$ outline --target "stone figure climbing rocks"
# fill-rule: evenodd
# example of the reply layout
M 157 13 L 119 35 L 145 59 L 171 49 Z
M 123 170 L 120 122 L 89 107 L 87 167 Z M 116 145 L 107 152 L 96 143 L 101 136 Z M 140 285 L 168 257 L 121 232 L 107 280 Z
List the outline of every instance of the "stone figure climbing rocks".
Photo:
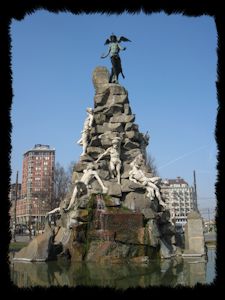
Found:
M 81 138 L 76 142 L 79 144 L 83 146 L 83 151 L 81 155 L 85 155 L 86 153 L 89 139 L 90 131 L 92 127 L 94 118 L 93 113 L 93 109 L 88 107 L 86 110 L 87 114 L 87 116 L 84 123 L 83 130 L 81 132 Z
M 111 146 L 104 151 L 98 158 L 96 161 L 96 163 L 102 158 L 107 155 L 109 155 L 110 156 L 109 169 L 111 176 L 111 178 L 117 177 L 117 181 L 119 185 L 120 184 L 121 176 L 120 172 L 121 166 L 120 154 L 121 150 L 120 148 L 121 146 L 121 138 L 117 137 L 112 140 L 112 146 Z

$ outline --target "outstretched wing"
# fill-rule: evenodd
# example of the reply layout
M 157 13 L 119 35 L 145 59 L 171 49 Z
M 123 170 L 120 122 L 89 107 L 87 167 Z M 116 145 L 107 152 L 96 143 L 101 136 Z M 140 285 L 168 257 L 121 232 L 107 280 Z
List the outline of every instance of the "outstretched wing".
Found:
M 121 36 L 120 38 L 119 36 L 118 42 L 124 41 L 125 42 L 130 41 L 128 42 L 132 42 L 130 40 L 123 36 Z
M 110 39 L 107 39 L 104 44 L 105 45 L 109 44 L 110 43 Z

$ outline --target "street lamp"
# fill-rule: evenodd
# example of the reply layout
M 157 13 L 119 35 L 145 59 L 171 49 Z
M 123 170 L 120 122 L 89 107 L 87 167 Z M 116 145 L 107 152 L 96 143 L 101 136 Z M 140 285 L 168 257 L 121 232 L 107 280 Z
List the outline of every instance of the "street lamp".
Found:
M 45 220 L 45 216 L 46 210 L 45 212 L 46 206 L 46 201 L 44 200 L 42 200 L 42 203 L 41 210 L 42 208 L 41 213 L 42 213 L 41 220 L 41 228 L 43 231 L 44 227 Z
M 31 199 L 29 199 L 30 203 L 29 204 L 29 219 L 28 223 L 29 237 L 30 241 L 32 239 L 31 224 L 31 212 L 32 208 Z
M 16 210 L 17 200 L 18 184 L 18 172 L 17 170 L 16 177 L 16 188 L 15 193 L 14 208 L 14 219 L 13 226 L 14 224 L 13 231 L 13 239 L 15 243 L 16 241 Z

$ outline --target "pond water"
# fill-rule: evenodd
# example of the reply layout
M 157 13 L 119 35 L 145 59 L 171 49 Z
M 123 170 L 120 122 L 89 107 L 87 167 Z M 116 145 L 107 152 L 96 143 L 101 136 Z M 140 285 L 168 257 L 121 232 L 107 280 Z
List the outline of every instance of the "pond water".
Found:
M 144 288 L 152 286 L 168 286 L 175 287 L 179 285 L 189 286 L 193 287 L 197 283 L 208 284 L 212 283 L 215 277 L 215 248 L 208 248 L 207 262 L 204 258 L 180 258 L 168 259 L 161 261 L 154 260 L 147 264 L 106 264 L 84 263 L 71 263 L 65 260 L 38 263 L 22 262 L 12 262 L 10 267 L 11 269 L 11 279 L 16 286 L 21 287 L 29 287 L 40 286 L 44 287 L 57 286 L 65 286 L 74 287 L 78 286 L 101 287 L 101 288 L 108 287 L 119 289 L 135 288 L 140 287 Z

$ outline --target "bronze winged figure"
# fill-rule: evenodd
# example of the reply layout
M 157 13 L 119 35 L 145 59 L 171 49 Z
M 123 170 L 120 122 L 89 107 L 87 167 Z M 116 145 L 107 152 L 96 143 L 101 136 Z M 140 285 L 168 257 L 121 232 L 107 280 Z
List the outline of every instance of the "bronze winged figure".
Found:
M 122 70 L 121 61 L 119 54 L 120 50 L 124 51 L 125 49 L 126 51 L 126 47 L 122 47 L 120 44 L 120 42 L 131 42 L 129 39 L 123 36 L 117 37 L 117 36 L 113 34 L 108 38 L 107 38 L 104 44 L 109 46 L 108 52 L 104 55 L 104 54 L 100 57 L 103 58 L 104 58 L 110 55 L 112 66 L 109 82 L 112 83 L 118 83 L 118 79 L 120 72 L 122 76 L 124 79 L 125 77 Z

